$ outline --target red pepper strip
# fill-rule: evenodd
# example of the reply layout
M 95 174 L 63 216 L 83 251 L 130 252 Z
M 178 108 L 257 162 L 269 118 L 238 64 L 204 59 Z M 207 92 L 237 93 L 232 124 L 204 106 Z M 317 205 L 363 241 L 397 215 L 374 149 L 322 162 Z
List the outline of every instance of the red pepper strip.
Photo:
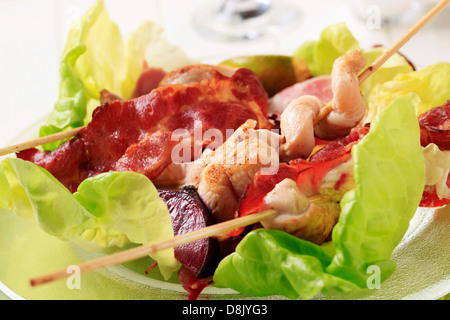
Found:
M 259 172 L 255 175 L 253 184 L 248 186 L 240 205 L 239 209 L 236 214 L 236 217 L 240 217 L 255 213 L 260 211 L 265 195 L 273 189 L 276 184 L 287 178 L 295 181 L 297 178 L 297 170 L 293 167 L 283 162 L 276 170 L 276 172 L 263 174 Z M 241 227 L 228 233 L 229 236 L 235 236 L 239 235 L 244 231 L 245 227 Z
M 346 161 L 351 158 L 351 154 L 348 150 L 346 153 L 337 158 L 323 162 L 309 162 L 303 159 L 295 160 L 291 161 L 290 164 L 297 169 L 298 177 L 296 181 L 298 186 L 305 184 L 312 184 L 314 192 L 317 192 L 321 182 L 325 175 L 333 169 Z

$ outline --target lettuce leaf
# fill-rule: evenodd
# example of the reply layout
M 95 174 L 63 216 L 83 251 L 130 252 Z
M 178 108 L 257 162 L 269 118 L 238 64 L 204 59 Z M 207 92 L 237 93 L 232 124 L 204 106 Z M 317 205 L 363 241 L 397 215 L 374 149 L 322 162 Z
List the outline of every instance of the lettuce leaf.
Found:
M 192 62 L 179 47 L 174 46 L 165 41 L 162 35 L 163 30 L 156 24 L 149 22 L 145 22 L 135 31 L 131 33 L 127 43 L 125 43 L 118 27 L 111 19 L 105 6 L 103 0 L 97 0 L 83 16 L 72 25 L 62 55 L 62 60 L 60 66 L 60 83 L 58 99 L 49 117 L 47 124 L 41 127 L 39 135 L 44 136 L 87 124 L 90 120 L 93 109 L 100 105 L 100 91 L 105 89 L 125 99 L 130 99 L 136 84 L 146 62 L 147 66 L 160 67 L 167 71 L 188 64 Z M 47 144 L 43 146 L 44 150 L 54 150 L 62 141 Z
M 397 53 L 395 53 L 380 67 L 369 77 L 359 86 L 364 97 L 366 97 L 366 103 L 370 92 L 376 85 L 382 84 L 393 79 L 399 74 L 408 73 L 413 71 L 412 67 L 404 57 Z M 388 49 L 384 47 L 376 47 L 371 49 L 363 50 L 362 52 L 367 61 L 367 65 L 371 64 Z M 407 91 L 402 94 L 408 93 Z
M 336 252 L 332 263 L 326 270 L 331 273 L 353 281 L 362 287 L 367 283 L 367 269 L 371 264 L 380 266 L 382 280 L 394 270 L 395 264 L 389 260 L 393 251 L 401 240 L 409 225 L 410 220 L 414 214 L 422 197 L 425 180 L 425 166 L 423 152 L 420 146 L 420 131 L 415 109 L 420 100 L 416 94 L 411 93 L 396 99 L 388 107 L 388 112 L 381 112 L 377 118 L 371 126 L 371 131 L 362 142 L 354 146 L 352 150 L 356 188 L 345 195 L 341 202 L 341 215 L 339 221 L 333 230 L 333 241 Z
M 321 32 L 319 40 L 306 42 L 296 49 L 293 55 L 305 61 L 308 65 L 313 76 L 317 76 L 331 74 L 332 69 L 335 59 L 349 51 L 354 50 L 359 50 L 359 43 L 348 29 L 345 23 L 341 22 L 327 27 Z
M 368 135 L 357 145 L 352 150 L 356 188 L 345 195 L 341 203 L 341 216 L 332 233 L 332 249 L 329 244 L 319 246 L 278 231 L 256 230 L 248 234 L 237 246 L 236 251 L 221 261 L 214 275 L 214 280 L 218 286 L 226 286 L 247 294 L 262 296 L 271 295 L 282 295 L 292 299 L 300 298 L 307 299 L 313 297 L 321 292 L 327 295 L 336 295 L 347 298 L 360 296 L 369 292 L 368 283 L 371 279 L 370 268 L 375 266 L 379 271 L 379 279 L 381 283 L 395 270 L 395 263 L 390 258 L 394 249 L 403 237 L 420 201 L 424 186 L 424 161 L 420 141 L 420 132 L 415 110 L 419 100 L 416 94 L 409 94 L 394 100 L 375 120 Z
M 248 234 L 239 244 L 234 253 L 224 258 L 220 263 L 214 275 L 214 284 L 221 287 L 230 287 L 239 292 L 255 296 L 281 295 L 291 299 L 309 299 L 315 296 L 325 287 L 337 287 L 346 292 L 362 291 L 359 287 L 349 281 L 332 275 L 325 272 L 326 267 L 331 263 L 332 257 L 324 249 L 310 242 L 299 239 L 282 231 L 274 230 L 258 229 Z
M 115 93 L 121 94 L 119 85 L 124 73 L 124 51 L 122 38 L 117 26 L 111 20 L 102 0 L 98 0 L 80 19 L 75 22 L 69 31 L 68 38 L 63 50 L 60 68 L 60 83 L 58 99 L 50 115 L 46 125 L 40 129 L 40 136 L 48 135 L 85 124 L 85 119 L 89 109 L 99 105 L 99 93 L 103 88 Z M 44 150 L 51 150 L 57 147 L 60 142 L 43 145 Z
M 151 181 L 143 175 L 132 172 L 109 172 L 84 180 L 80 185 L 76 193 L 72 194 L 46 170 L 30 162 L 8 157 L 0 163 L 0 206 L 4 209 L 12 211 L 21 217 L 35 219 L 40 228 L 49 234 L 64 240 L 72 241 L 91 252 L 106 252 L 114 251 L 128 243 L 144 244 L 168 239 L 174 236 L 169 212 L 165 204 L 160 198 L 156 189 Z M 173 249 L 166 249 L 150 256 L 158 262 L 158 266 L 164 278 L 168 279 L 179 265 L 175 258 Z
M 435 63 L 420 70 L 407 73 L 399 73 L 389 81 L 379 82 L 371 88 L 370 92 L 366 97 L 368 107 L 368 111 L 363 122 L 370 122 L 380 110 L 384 108 L 396 98 L 401 96 L 409 92 L 415 92 L 420 98 L 420 102 L 417 107 L 416 114 L 417 116 L 430 109 L 444 104 L 450 98 L 450 90 L 449 86 L 450 80 L 450 63 L 446 62 Z

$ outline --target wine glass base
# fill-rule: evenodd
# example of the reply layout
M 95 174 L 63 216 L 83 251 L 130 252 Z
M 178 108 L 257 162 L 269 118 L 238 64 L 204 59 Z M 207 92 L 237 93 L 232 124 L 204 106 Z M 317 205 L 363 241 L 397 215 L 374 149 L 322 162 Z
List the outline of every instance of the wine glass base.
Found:
M 254 40 L 282 34 L 289 28 L 294 26 L 298 23 L 300 14 L 297 8 L 286 3 L 273 1 L 271 5 L 265 12 L 253 17 L 244 17 L 238 20 L 236 19 L 227 20 L 223 18 L 219 12 L 217 5 L 211 5 L 203 7 L 194 14 L 193 19 L 193 25 L 198 34 L 209 40 L 222 41 L 233 41 Z

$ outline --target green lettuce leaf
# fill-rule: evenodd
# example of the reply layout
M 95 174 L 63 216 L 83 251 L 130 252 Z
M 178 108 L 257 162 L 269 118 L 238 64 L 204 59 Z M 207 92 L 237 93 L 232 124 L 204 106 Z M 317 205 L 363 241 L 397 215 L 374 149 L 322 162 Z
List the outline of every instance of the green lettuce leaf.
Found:
M 75 21 L 69 32 L 67 41 L 63 50 L 60 68 L 60 77 L 59 96 L 45 126 L 40 129 L 40 136 L 48 135 L 85 124 L 85 118 L 89 114 L 88 105 L 90 110 L 99 105 L 99 93 L 103 88 L 120 95 L 120 81 L 123 77 L 125 71 L 124 66 L 125 55 L 122 37 L 116 24 L 112 22 L 102 0 L 98 0 L 79 20 Z M 42 146 L 46 150 L 51 150 L 57 147 L 61 142 L 55 142 Z
M 163 68 L 166 72 L 185 65 L 193 63 L 180 48 L 170 44 L 162 37 L 163 30 L 156 24 L 149 22 L 144 22 L 138 29 L 131 33 L 126 44 L 117 25 L 112 21 L 103 0 L 97 0 L 83 16 L 72 25 L 62 55 L 62 60 L 60 66 L 60 82 L 58 99 L 50 115 L 46 125 L 42 126 L 39 135 L 44 136 L 87 124 L 91 119 L 92 112 L 100 103 L 100 91 L 105 89 L 125 99 L 130 99 L 139 77 L 143 70 L 144 65 Z M 62 141 L 47 144 L 43 146 L 44 150 L 54 150 Z
M 416 93 L 420 98 L 420 102 L 417 107 L 416 114 L 417 116 L 430 109 L 444 104 L 450 98 L 450 90 L 449 86 L 450 80 L 450 63 L 446 62 L 435 63 L 420 70 L 407 73 L 399 73 L 389 81 L 379 82 L 371 88 L 366 98 L 368 109 L 364 121 L 369 122 L 373 119 L 380 110 L 384 108 L 396 98 L 410 92 Z
M 15 213 L 20 216 L 35 219 L 40 228 L 46 232 L 61 239 L 72 241 L 91 252 L 106 252 L 114 251 L 128 243 L 145 244 L 168 239 L 174 237 L 170 214 L 165 204 L 160 198 L 156 189 L 151 181 L 143 175 L 132 172 L 108 172 L 83 181 L 76 192 L 72 194 L 46 170 L 30 162 L 8 157 L 0 163 L 0 206 Z M 166 249 L 150 256 L 156 261 L 163 276 L 168 279 L 180 264 L 174 259 L 174 249 Z
M 325 287 L 337 287 L 346 292 L 358 292 L 362 290 L 350 281 L 331 275 L 325 272 L 326 267 L 331 263 L 332 257 L 323 248 L 310 242 L 299 239 L 284 232 L 276 230 L 257 229 L 248 234 L 239 244 L 234 253 L 224 258 L 220 263 L 214 275 L 214 281 L 217 286 L 224 287 L 229 287 L 240 292 L 254 296 L 281 295 L 291 299 L 309 299 L 315 296 Z
M 348 298 L 362 295 L 370 292 L 368 283 L 372 280 L 370 271 L 374 266 L 379 272 L 379 282 L 383 282 L 394 270 L 396 264 L 390 259 L 394 249 L 401 240 L 420 201 L 424 186 L 424 161 L 420 141 L 420 132 L 415 110 L 419 100 L 416 94 L 409 94 L 395 100 L 381 112 L 372 125 L 370 133 L 357 145 L 352 150 L 356 188 L 345 195 L 341 203 L 341 216 L 332 233 L 332 244 L 319 246 L 278 231 L 256 230 L 247 235 L 237 246 L 236 251 L 221 261 L 214 275 L 214 280 L 218 286 L 226 286 L 247 294 L 262 296 L 271 295 L 283 295 L 292 299 L 300 298 L 308 299 L 321 292 L 327 295 L 336 295 Z
M 345 195 L 341 202 L 341 215 L 339 221 L 333 230 L 333 241 L 336 252 L 332 263 L 326 270 L 331 273 L 353 281 L 362 287 L 367 283 L 367 268 L 372 265 L 379 265 L 383 281 L 394 269 L 395 265 L 389 260 L 394 249 L 401 240 L 409 225 L 410 220 L 414 214 L 422 197 L 425 180 L 425 168 L 423 152 L 420 143 L 420 131 L 415 109 L 420 100 L 416 94 L 410 93 L 394 100 L 388 108 L 388 112 L 381 112 L 379 116 L 371 125 L 371 131 L 362 142 L 354 146 L 352 150 L 356 188 Z
M 369 77 L 359 86 L 363 95 L 367 99 L 371 90 L 379 84 L 382 84 L 393 79 L 399 74 L 408 73 L 413 71 L 412 67 L 404 57 L 397 53 L 395 53 L 380 67 Z M 384 47 L 376 47 L 369 49 L 365 50 L 361 50 L 363 54 L 367 61 L 367 65 L 371 64 L 388 49 Z M 402 94 L 408 93 L 407 91 Z
M 359 50 L 359 43 L 348 29 L 345 23 L 341 22 L 327 27 L 321 32 L 319 40 L 306 42 L 296 49 L 293 55 L 304 60 L 308 65 L 313 76 L 317 76 L 331 74 L 332 69 L 335 59 L 349 51 L 354 50 Z

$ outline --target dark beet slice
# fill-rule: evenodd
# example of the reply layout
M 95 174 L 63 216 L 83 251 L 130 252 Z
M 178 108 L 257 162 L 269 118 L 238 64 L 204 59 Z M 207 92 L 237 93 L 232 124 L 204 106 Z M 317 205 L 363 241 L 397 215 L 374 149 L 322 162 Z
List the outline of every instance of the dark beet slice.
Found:
M 178 191 L 162 189 L 158 191 L 161 198 L 166 204 L 171 215 L 173 229 L 175 236 L 187 233 L 207 227 L 213 223 L 210 214 L 208 210 L 200 198 L 195 188 L 191 186 L 185 186 Z M 175 256 L 177 260 L 194 274 L 197 278 L 210 276 L 214 272 L 220 259 L 220 248 L 217 240 L 210 238 L 200 240 L 186 244 L 175 248 Z

